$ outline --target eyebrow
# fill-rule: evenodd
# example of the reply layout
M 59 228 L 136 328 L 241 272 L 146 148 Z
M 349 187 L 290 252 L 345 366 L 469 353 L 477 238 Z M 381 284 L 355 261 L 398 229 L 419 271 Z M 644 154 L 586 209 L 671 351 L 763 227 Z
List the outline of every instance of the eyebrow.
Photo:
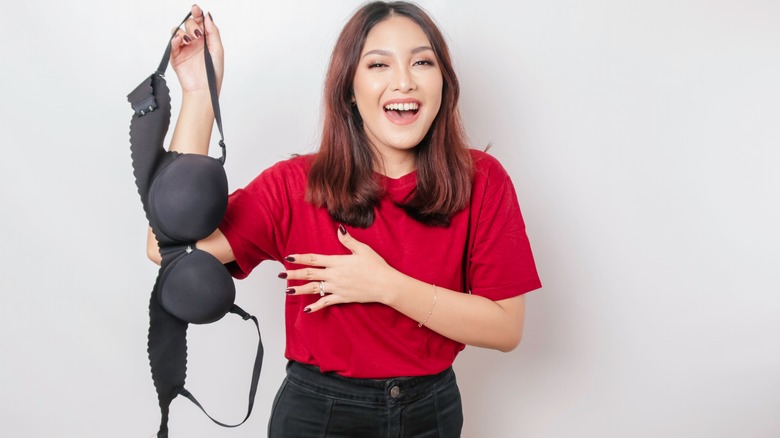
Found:
M 362 57 L 364 57 L 371 55 L 388 56 L 392 56 L 392 51 L 383 49 L 377 49 L 366 52 Z M 411 53 L 412 55 L 425 51 L 429 51 L 427 50 L 433 51 L 432 47 L 428 46 L 421 46 L 412 50 Z

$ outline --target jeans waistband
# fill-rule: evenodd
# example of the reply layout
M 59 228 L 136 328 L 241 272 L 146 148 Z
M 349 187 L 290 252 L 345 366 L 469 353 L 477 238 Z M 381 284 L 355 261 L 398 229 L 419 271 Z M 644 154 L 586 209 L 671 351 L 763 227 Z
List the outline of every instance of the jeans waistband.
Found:
M 333 372 L 322 373 L 318 367 L 291 361 L 287 364 L 287 381 L 315 393 L 339 399 L 378 404 L 412 402 L 429 395 L 441 387 L 450 383 L 455 383 L 455 375 L 451 367 L 436 375 L 408 377 L 398 377 L 386 379 L 374 379 L 352 378 L 341 376 Z

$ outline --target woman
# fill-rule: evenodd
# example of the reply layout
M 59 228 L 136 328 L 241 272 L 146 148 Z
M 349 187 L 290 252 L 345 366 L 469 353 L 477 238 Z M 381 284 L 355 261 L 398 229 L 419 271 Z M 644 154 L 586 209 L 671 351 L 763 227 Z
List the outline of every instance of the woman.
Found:
M 262 260 L 277 260 L 285 265 L 279 277 L 286 280 L 286 354 L 289 373 L 278 392 L 269 426 L 271 437 L 346 436 L 459 436 L 462 424 L 460 397 L 451 364 L 465 344 L 510 352 L 522 338 L 525 293 L 540 287 L 514 188 L 502 165 L 485 153 L 468 149 L 457 109 L 459 88 L 444 38 L 434 23 L 418 6 L 403 2 L 372 2 L 361 7 L 344 27 L 334 49 L 326 78 L 323 132 L 319 152 L 277 163 L 230 197 L 228 210 L 218 231 L 197 244 L 229 266 L 234 277 L 243 278 Z M 193 16 L 172 40 L 171 63 L 182 86 L 183 103 L 170 148 L 183 153 L 207 153 L 213 118 L 202 58 L 204 34 L 215 62 L 219 85 L 222 76 L 223 56 L 217 26 L 194 5 Z M 148 244 L 150 259 L 160 262 L 153 234 Z

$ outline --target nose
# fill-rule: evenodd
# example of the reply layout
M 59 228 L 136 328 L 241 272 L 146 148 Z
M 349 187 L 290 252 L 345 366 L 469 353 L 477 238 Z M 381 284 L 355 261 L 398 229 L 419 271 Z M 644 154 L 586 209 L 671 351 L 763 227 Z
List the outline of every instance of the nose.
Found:
M 416 83 L 413 75 L 409 68 L 405 67 L 400 67 L 395 69 L 393 76 L 392 88 L 394 92 L 395 91 L 407 92 L 416 89 Z

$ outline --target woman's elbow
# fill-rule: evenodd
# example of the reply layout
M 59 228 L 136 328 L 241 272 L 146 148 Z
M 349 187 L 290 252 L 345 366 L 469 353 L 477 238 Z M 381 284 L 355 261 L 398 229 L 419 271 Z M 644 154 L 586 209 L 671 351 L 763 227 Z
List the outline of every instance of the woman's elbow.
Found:
M 147 235 L 147 256 L 154 264 L 161 265 L 162 259 L 159 248 L 158 242 L 150 226 Z
M 147 248 L 147 257 L 154 263 L 158 265 L 161 265 L 162 259 L 159 249 L 160 248 L 156 245 L 152 246 L 153 245 L 148 245 Z
M 504 352 L 509 352 L 515 349 L 520 343 L 523 336 L 525 309 L 525 300 L 523 295 L 496 302 L 505 312 L 502 324 L 500 342 L 494 347 L 498 350 Z
M 512 351 L 518 347 L 522 339 L 522 329 L 518 330 L 515 330 L 508 334 L 501 344 L 497 346 L 496 349 L 502 352 L 507 353 Z

